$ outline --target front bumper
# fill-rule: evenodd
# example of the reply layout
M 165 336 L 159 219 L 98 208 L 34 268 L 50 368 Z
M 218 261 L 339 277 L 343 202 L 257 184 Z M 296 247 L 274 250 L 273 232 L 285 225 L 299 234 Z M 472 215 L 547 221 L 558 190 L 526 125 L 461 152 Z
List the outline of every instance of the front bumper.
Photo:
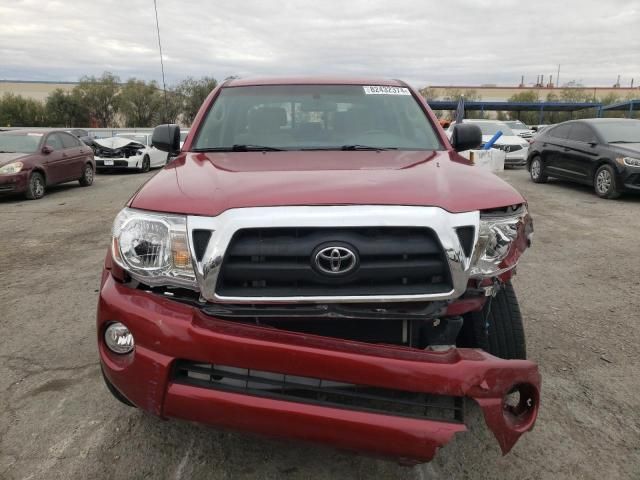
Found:
M 533 427 L 538 411 L 540 376 L 534 363 L 522 360 L 502 360 L 475 349 L 455 349 L 444 352 L 429 352 L 401 347 L 376 345 L 296 333 L 221 320 L 205 315 L 197 308 L 157 295 L 127 287 L 115 281 L 109 273 L 105 272 L 98 306 L 97 327 L 100 356 L 106 377 L 125 396 L 138 407 L 164 418 L 177 418 L 268 435 L 327 443 L 340 448 L 400 459 L 411 463 L 431 460 L 438 449 L 450 441 L 454 434 L 466 430 L 464 424 L 374 413 L 370 411 L 338 408 L 188 385 L 174 380 L 175 365 L 179 359 L 275 372 L 390 389 L 471 398 L 480 405 L 487 424 L 496 437 L 504 453 L 510 450 L 521 435 Z M 119 321 L 127 325 L 136 340 L 135 352 L 124 356 L 116 355 L 107 350 L 102 339 L 104 330 L 111 321 Z M 517 415 L 505 409 L 504 397 L 515 385 L 526 385 L 530 392 L 531 407 Z
M 143 156 L 133 156 L 126 158 L 107 158 L 95 157 L 96 169 L 124 168 L 130 168 L 137 169 L 141 168 L 142 164 Z
M 0 194 L 21 193 L 26 191 L 28 182 L 29 173 L 26 171 L 22 171 L 14 174 L 0 175 Z
M 507 153 L 505 159 L 505 165 L 514 166 L 522 166 L 526 165 L 526 161 L 528 153 L 528 149 L 523 149 L 521 150 Z

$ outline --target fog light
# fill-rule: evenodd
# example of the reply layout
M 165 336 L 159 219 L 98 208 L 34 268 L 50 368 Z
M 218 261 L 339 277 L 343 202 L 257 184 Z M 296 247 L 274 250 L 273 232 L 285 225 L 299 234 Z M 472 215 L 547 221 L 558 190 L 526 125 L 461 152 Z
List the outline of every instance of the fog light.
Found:
M 134 339 L 132 334 L 126 326 L 116 321 L 108 326 L 105 332 L 105 342 L 108 348 L 113 352 L 119 354 L 126 354 L 131 352 L 134 348 Z

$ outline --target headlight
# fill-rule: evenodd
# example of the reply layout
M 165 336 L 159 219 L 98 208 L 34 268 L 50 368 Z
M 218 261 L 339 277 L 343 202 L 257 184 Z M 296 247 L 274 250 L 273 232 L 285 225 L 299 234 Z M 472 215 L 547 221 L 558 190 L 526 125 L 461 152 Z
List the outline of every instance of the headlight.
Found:
M 533 232 L 532 222 L 525 205 L 521 205 L 511 212 L 503 213 L 492 213 L 481 214 L 480 218 L 479 233 L 472 260 L 470 273 L 471 277 L 489 277 L 498 275 L 514 267 L 521 253 L 529 246 Z
M 186 216 L 146 212 L 125 208 L 119 213 L 114 222 L 112 233 L 112 254 L 115 261 L 135 279 L 149 286 L 170 285 L 197 289 L 187 238 Z
M 624 165 L 631 166 L 640 167 L 640 159 L 631 157 L 621 157 L 623 158 L 618 158 L 619 163 L 623 163 Z
M 0 174 L 13 174 L 17 173 L 21 171 L 23 167 L 23 163 L 21 162 L 14 162 L 0 167 Z

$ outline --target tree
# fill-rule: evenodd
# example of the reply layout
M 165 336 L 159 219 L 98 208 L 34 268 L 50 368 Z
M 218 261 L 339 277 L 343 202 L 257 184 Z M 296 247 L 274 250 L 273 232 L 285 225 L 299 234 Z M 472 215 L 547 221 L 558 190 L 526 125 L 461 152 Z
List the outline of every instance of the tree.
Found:
M 82 100 L 83 105 L 87 108 L 90 116 L 95 119 L 101 128 L 111 127 L 115 127 L 115 116 L 119 107 L 119 100 L 118 95 L 120 88 L 120 78 L 109 72 L 104 72 L 101 77 L 97 78 L 94 76 L 89 77 L 85 76 L 80 79 L 79 83 L 74 89 Z
M 455 88 L 446 89 L 444 93 L 443 100 L 448 101 L 452 101 L 456 102 L 460 100 L 461 97 L 464 97 L 465 102 L 474 101 L 480 101 L 482 97 L 478 93 L 475 89 L 469 89 L 463 90 Z M 485 117 L 480 111 L 473 111 L 465 110 L 465 118 L 472 119 L 477 119 Z M 451 116 L 453 116 L 455 112 L 451 112 Z
M 141 81 L 131 77 L 121 89 L 118 102 L 120 106 L 120 110 L 125 119 L 125 125 L 128 127 L 148 127 L 153 126 L 156 120 L 160 118 L 160 111 L 162 107 L 161 98 L 162 91 L 158 90 L 157 82 L 153 81 L 147 84 L 142 79 Z
M 44 126 L 46 123 L 44 107 L 42 102 L 9 93 L 5 93 L 0 100 L 0 125 L 4 126 L 19 127 L 31 127 Z
M 206 98 L 209 94 L 217 85 L 217 80 L 211 77 L 203 77 L 199 80 L 189 77 L 177 85 L 175 92 L 181 97 L 182 103 L 182 113 L 184 122 L 189 125 L 192 123 L 199 109 Z
M 78 127 L 87 126 L 89 122 L 89 114 L 77 92 L 67 92 L 60 88 L 58 88 L 48 95 L 45 104 L 45 112 L 48 126 L 57 127 Z
M 538 123 L 539 117 L 539 113 L 536 111 L 509 111 L 509 118 L 513 120 L 517 118 L 528 125 L 534 125 Z M 513 95 L 507 100 L 510 102 L 535 103 L 540 101 L 538 92 L 533 90 L 526 90 Z

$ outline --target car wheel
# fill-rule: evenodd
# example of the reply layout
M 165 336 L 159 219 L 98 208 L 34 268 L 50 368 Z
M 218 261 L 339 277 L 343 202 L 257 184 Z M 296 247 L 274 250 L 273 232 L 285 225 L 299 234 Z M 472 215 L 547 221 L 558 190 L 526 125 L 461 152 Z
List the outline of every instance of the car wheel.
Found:
M 26 199 L 39 199 L 43 197 L 45 193 L 46 187 L 46 183 L 44 177 L 41 173 L 37 172 L 33 172 L 30 177 L 26 192 Z
M 482 311 L 465 314 L 463 328 L 466 334 L 467 338 L 464 346 L 470 346 L 482 349 L 495 356 L 505 359 L 526 359 L 526 344 L 523 323 L 518 301 L 513 287 L 510 281 L 505 283 L 495 296 L 488 298 Z
M 107 378 L 104 373 L 104 371 L 101 366 L 101 371 L 103 379 L 107 388 L 110 392 L 117 400 L 126 405 L 130 407 L 135 407 L 135 405 L 129 401 L 126 397 L 119 392 L 116 388 Z
M 602 198 L 611 199 L 619 198 L 620 194 L 617 188 L 614 171 L 610 165 L 602 165 L 596 172 L 594 178 L 594 188 L 597 195 Z
M 92 185 L 94 178 L 94 172 L 93 168 L 91 164 L 87 163 L 84 168 L 83 174 L 81 178 L 79 180 L 80 185 L 83 186 L 88 186 Z
M 532 159 L 530 166 L 530 175 L 533 182 L 538 183 L 547 183 L 548 177 L 544 172 L 544 170 L 541 158 L 537 156 Z
M 145 173 L 149 171 L 150 169 L 150 160 L 149 156 L 145 155 L 142 161 L 141 172 Z

